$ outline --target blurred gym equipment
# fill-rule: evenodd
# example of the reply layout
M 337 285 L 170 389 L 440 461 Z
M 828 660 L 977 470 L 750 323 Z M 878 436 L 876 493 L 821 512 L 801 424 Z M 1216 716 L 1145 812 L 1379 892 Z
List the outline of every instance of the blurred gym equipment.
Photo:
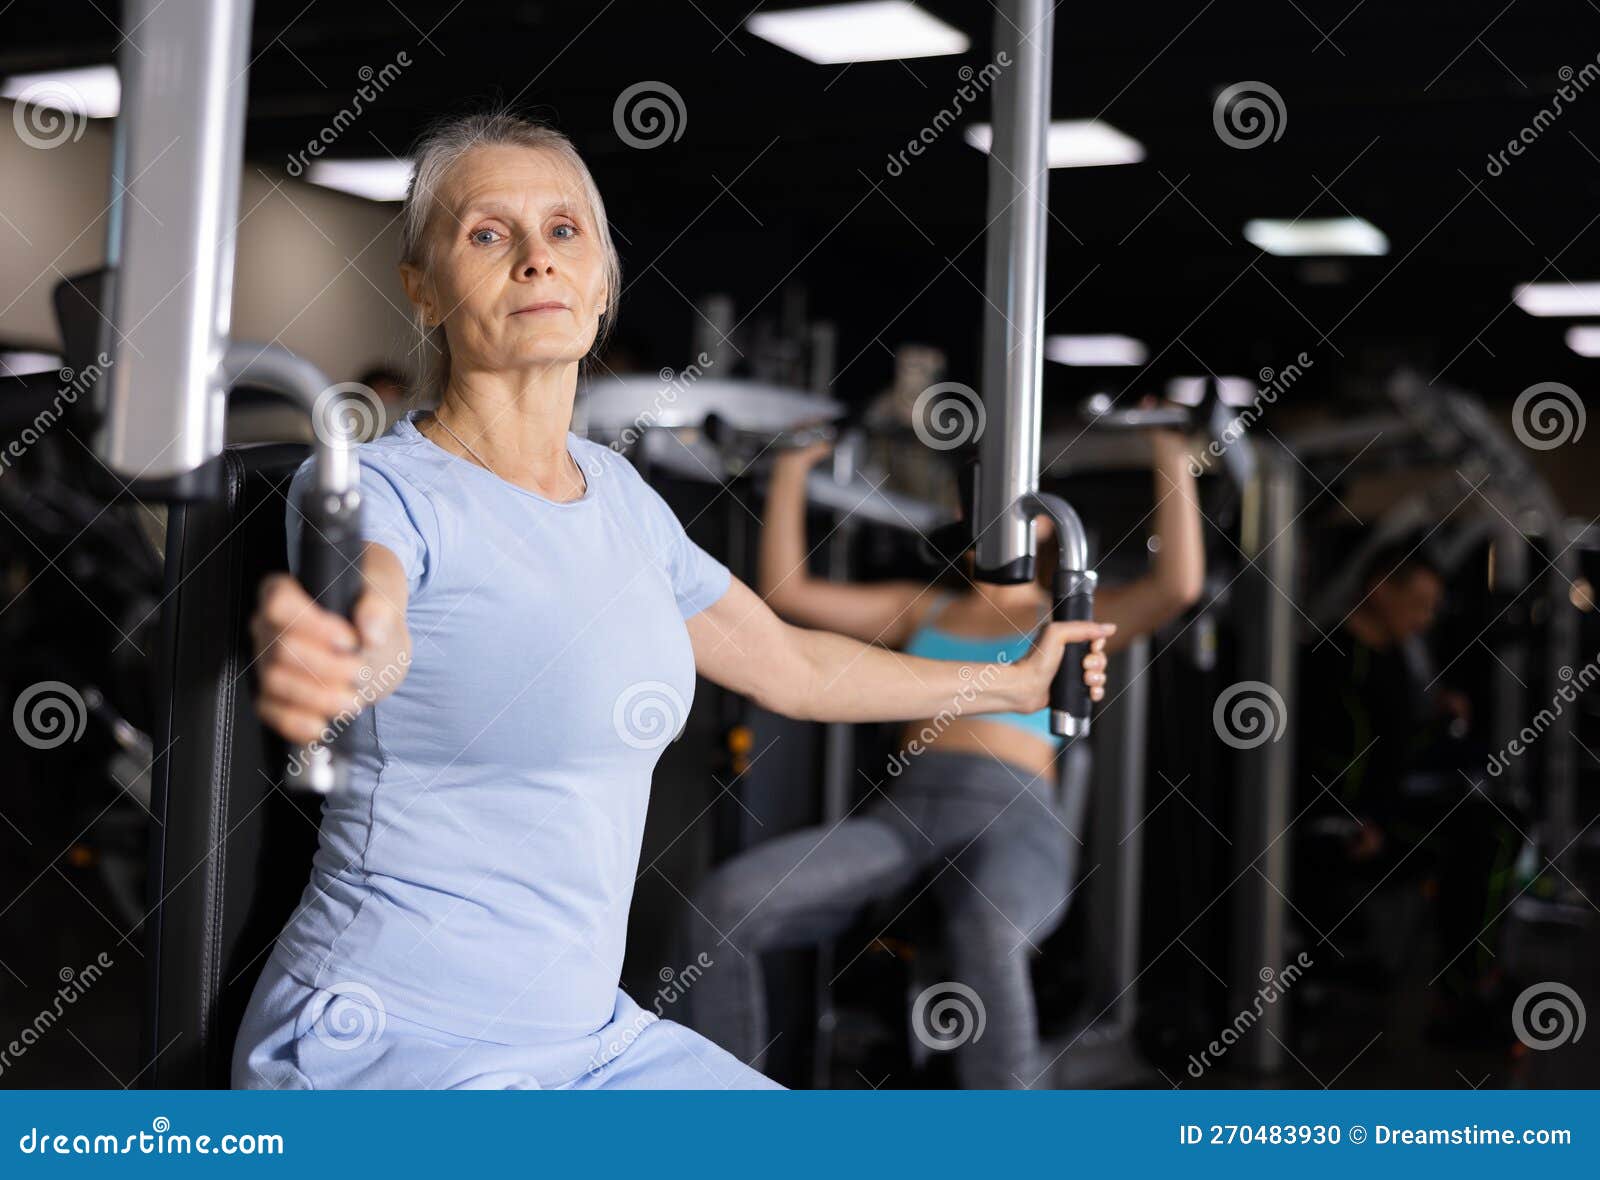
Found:
M 245 615 L 260 574 L 283 565 L 282 486 L 306 453 L 302 447 L 223 450 L 223 426 L 229 386 L 244 381 L 297 399 L 315 425 L 315 495 L 300 509 L 307 518 L 300 576 L 329 609 L 348 611 L 359 577 L 357 472 L 338 391 L 312 365 L 281 347 L 228 340 L 234 235 L 226 230 L 237 222 L 251 6 L 190 0 L 136 0 L 128 6 L 129 34 L 118 58 L 125 89 L 115 142 L 105 284 L 111 315 L 101 321 L 98 348 L 112 360 L 97 388 L 95 451 L 122 495 L 173 502 L 168 525 L 152 805 L 157 821 L 152 860 L 154 905 L 148 935 L 151 978 L 144 1055 L 146 1083 L 161 1086 L 225 1085 L 234 1030 L 266 949 L 287 912 L 284 881 L 303 886 L 310 848 L 295 862 L 285 841 L 265 838 L 274 808 L 260 808 L 284 783 L 324 793 L 336 783 L 337 763 L 328 745 L 309 748 L 289 764 L 301 772 L 286 776 L 282 753 L 255 718 Z

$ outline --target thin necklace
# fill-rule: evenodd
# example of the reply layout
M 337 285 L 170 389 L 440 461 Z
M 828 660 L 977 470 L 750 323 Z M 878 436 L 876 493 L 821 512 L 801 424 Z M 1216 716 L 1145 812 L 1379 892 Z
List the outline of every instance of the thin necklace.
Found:
M 485 460 L 468 444 L 447 425 L 438 415 L 437 410 L 430 414 L 431 420 L 439 426 L 465 449 L 472 458 L 488 471 L 500 478 L 491 465 Z M 587 493 L 587 479 L 583 477 L 580 469 L 580 477 L 583 481 L 583 491 L 578 498 Z
M 445 423 L 435 410 L 430 416 L 432 421 L 444 430 L 467 451 L 469 455 L 488 471 L 495 475 L 494 469 L 468 444 Z

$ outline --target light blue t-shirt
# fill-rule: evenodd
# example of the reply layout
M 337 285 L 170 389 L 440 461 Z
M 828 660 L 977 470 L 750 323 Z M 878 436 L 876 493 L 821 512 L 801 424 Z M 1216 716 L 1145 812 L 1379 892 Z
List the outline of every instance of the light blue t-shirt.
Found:
M 607 1023 L 614 1008 L 653 768 L 664 748 L 681 730 L 694 696 L 696 667 L 684 620 L 720 599 L 730 584 L 730 571 L 688 538 L 672 511 L 623 456 L 569 432 L 568 447 L 588 482 L 582 499 L 560 504 L 518 487 L 436 445 L 415 429 L 413 412 L 377 441 L 360 446 L 363 536 L 396 552 L 411 583 L 407 619 L 414 652 L 400 688 L 358 716 L 348 740 L 350 784 L 325 801 L 312 880 L 278 943 L 284 966 L 313 987 L 367 988 L 390 1013 L 461 1036 L 512 1043 L 566 1039 L 591 1033 Z M 297 518 L 290 512 L 290 553 L 297 553 Z M 309 465 L 296 476 L 296 497 L 309 482 Z

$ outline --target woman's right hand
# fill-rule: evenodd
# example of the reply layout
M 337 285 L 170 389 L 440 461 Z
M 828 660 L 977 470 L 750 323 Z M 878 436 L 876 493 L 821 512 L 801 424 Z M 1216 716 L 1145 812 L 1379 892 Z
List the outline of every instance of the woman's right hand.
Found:
M 357 602 L 354 623 L 319 606 L 292 575 L 277 572 L 263 580 L 251 628 L 260 685 L 257 712 L 266 723 L 292 743 L 327 741 L 341 732 L 361 710 L 394 690 L 403 678 L 411 656 L 403 609 L 369 586 Z
M 783 449 L 778 452 L 774 460 L 774 471 L 805 473 L 833 451 L 835 444 L 832 440 L 820 440 L 801 447 Z

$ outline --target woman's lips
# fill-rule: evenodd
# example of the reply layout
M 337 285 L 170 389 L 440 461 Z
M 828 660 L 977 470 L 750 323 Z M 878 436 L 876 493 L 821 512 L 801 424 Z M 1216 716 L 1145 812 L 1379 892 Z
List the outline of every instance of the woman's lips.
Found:
M 535 314 L 540 312 L 563 311 L 568 310 L 566 305 L 558 303 L 544 303 L 521 309 L 511 314 L 520 315 Z

